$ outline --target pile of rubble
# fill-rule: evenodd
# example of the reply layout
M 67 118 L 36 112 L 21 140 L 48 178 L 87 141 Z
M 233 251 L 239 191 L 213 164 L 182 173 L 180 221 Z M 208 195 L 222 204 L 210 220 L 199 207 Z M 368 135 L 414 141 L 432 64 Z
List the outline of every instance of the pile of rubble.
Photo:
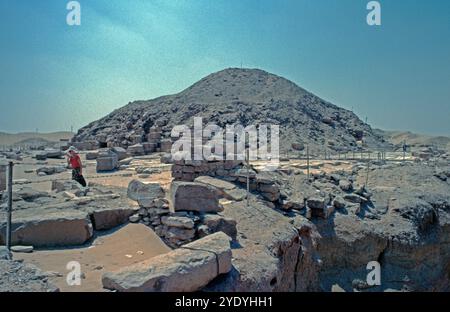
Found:
M 161 127 L 154 125 L 149 129 L 149 133 L 145 136 L 142 131 L 142 135 L 134 135 L 132 139 L 133 145 L 129 146 L 127 150 L 133 156 L 141 156 L 146 155 L 157 152 L 165 152 L 167 153 L 171 151 L 172 143 L 172 139 L 163 139 L 163 132 Z
M 224 209 L 219 202 L 218 190 L 212 186 L 196 182 L 173 182 L 170 189 L 171 202 L 165 198 L 165 192 L 158 183 L 144 183 L 134 179 L 129 185 L 128 190 L 128 197 L 138 201 L 140 208 L 138 214 L 134 215 L 130 217 L 130 222 L 140 222 L 154 229 L 155 233 L 163 239 L 167 245 L 176 248 L 210 234 L 217 232 L 222 231 L 235 240 L 237 233 L 236 226 L 236 221 L 232 219 L 223 217 L 220 213 Z M 170 207 L 170 202 L 172 205 L 172 210 Z

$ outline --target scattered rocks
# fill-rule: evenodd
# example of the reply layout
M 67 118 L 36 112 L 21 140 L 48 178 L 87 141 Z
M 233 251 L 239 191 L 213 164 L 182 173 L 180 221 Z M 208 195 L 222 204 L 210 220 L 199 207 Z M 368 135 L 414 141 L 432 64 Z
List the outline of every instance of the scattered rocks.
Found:
M 33 265 L 24 263 L 23 261 L 4 261 L 0 260 L 0 292 L 59 292 L 58 288 L 50 282 L 47 275 Z
M 12 255 L 6 247 L 7 246 L 0 246 L 0 261 L 3 260 L 8 260 L 12 259 Z

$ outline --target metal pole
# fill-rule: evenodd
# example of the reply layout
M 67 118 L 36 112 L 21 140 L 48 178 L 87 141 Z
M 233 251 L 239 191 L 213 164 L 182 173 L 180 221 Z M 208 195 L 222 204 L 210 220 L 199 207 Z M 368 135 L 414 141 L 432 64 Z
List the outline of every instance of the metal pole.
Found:
M 370 163 L 370 159 L 367 163 L 367 170 L 366 181 L 365 186 L 367 189 L 369 179 Z
M 306 146 L 307 160 L 307 177 L 309 181 L 310 175 L 310 168 L 309 153 L 309 145 Z
M 250 165 L 249 164 L 249 149 L 247 149 L 247 156 L 246 154 L 247 162 L 247 193 L 246 197 L 247 203 L 247 208 L 249 208 L 249 201 L 250 195 L 249 197 L 250 189 L 250 180 L 249 175 L 250 177 L 249 169 Z
M 8 196 L 7 217 L 6 241 L 6 246 L 9 251 L 11 250 L 11 246 L 12 220 L 12 204 L 13 200 L 12 196 L 13 176 L 13 168 L 14 164 L 13 162 L 9 162 L 8 171 L 8 184 L 7 188 Z

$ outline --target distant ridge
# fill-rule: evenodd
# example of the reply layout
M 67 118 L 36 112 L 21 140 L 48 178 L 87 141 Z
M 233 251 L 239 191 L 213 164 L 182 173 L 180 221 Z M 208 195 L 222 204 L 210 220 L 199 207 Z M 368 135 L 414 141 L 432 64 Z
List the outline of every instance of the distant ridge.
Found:
M 62 132 L 40 133 L 32 132 L 14 133 L 10 133 L 0 132 L 0 145 L 9 146 L 23 143 L 25 144 L 28 142 L 41 140 L 47 142 L 57 142 L 61 139 L 71 139 L 75 134 L 71 132 Z

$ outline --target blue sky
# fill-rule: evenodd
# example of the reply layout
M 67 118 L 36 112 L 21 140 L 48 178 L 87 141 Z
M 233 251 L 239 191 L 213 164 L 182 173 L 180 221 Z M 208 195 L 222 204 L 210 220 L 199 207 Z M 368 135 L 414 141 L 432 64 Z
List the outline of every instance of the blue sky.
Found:
M 54 131 L 76 129 L 134 100 L 142 100 L 179 92 L 210 73 L 229 67 L 260 68 L 292 80 L 304 88 L 335 104 L 354 111 L 373 126 L 388 129 L 412 130 L 420 133 L 450 135 L 450 1 L 382 0 L 382 27 L 369 27 L 366 22 L 366 0 L 81 0 L 81 26 L 70 27 L 66 23 L 66 0 L 0 0 L 0 38 L 2 45 L 0 52 L 0 131 Z

